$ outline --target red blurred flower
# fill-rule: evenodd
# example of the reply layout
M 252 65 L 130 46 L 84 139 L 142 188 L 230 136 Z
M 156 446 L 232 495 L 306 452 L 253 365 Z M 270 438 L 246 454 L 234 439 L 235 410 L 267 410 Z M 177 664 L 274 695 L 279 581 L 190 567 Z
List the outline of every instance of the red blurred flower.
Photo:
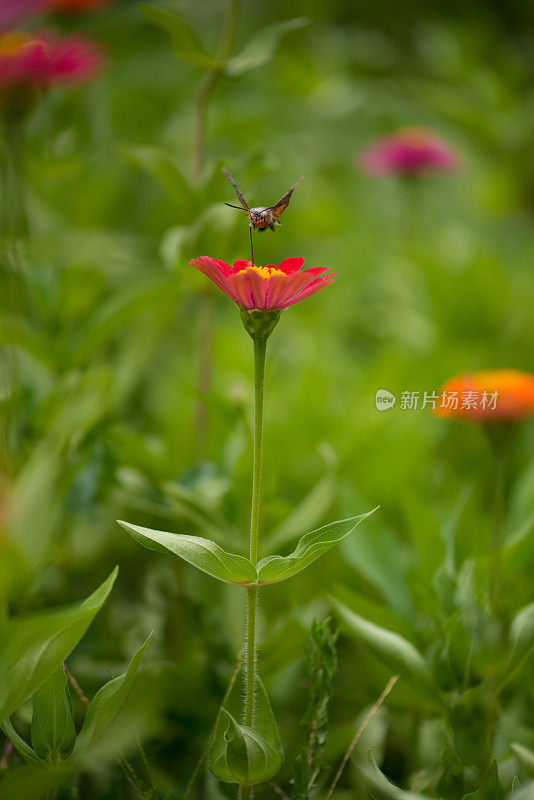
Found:
M 534 375 L 511 369 L 487 370 L 454 377 L 448 380 L 441 389 L 442 404 L 436 407 L 435 414 L 442 417 L 455 417 L 481 422 L 487 422 L 509 420 L 517 420 L 534 415 Z M 458 399 L 457 408 L 453 402 L 447 407 L 446 399 L 455 395 Z
M 201 257 L 190 262 L 207 276 L 240 307 L 250 311 L 255 310 L 265 311 L 282 310 L 308 297 L 334 281 L 336 276 L 331 274 L 323 275 L 327 268 L 316 268 L 300 271 L 305 259 L 298 257 L 284 259 L 279 265 L 256 266 L 250 261 L 236 261 L 232 267 L 223 261 L 208 257 Z
M 459 159 L 455 152 L 443 141 L 424 128 L 411 127 L 402 129 L 388 136 L 379 139 L 359 156 L 358 161 L 363 170 L 374 176 L 380 176 L 396 174 L 405 175 L 412 175 L 435 171 L 453 171 L 459 168 Z
M 103 60 L 102 54 L 94 44 L 78 35 L 60 39 L 49 33 L 40 35 L 21 33 L 9 33 L 0 36 L 0 90 L 20 86 L 34 86 L 45 88 L 52 84 L 65 84 L 89 80 L 96 77 Z

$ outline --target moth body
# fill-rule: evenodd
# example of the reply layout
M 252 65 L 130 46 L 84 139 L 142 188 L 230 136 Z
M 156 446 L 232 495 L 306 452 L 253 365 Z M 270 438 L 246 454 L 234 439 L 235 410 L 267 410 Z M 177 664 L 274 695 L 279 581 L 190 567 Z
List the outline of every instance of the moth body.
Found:
M 268 228 L 274 231 L 274 224 L 281 224 L 276 218 L 271 208 L 267 207 L 255 207 L 248 210 L 247 214 L 249 221 L 251 227 L 263 232 Z
M 248 204 L 233 178 L 226 168 L 223 167 L 222 170 L 234 188 L 239 201 L 241 205 L 237 207 L 227 202 L 226 205 L 245 211 L 249 222 L 250 231 L 254 229 L 261 232 L 267 229 L 274 231 L 275 224 L 281 224 L 278 219 L 288 206 L 290 202 L 291 196 L 295 188 L 302 180 L 304 175 L 291 187 L 279 201 L 272 206 L 268 207 L 256 207 L 250 208 Z

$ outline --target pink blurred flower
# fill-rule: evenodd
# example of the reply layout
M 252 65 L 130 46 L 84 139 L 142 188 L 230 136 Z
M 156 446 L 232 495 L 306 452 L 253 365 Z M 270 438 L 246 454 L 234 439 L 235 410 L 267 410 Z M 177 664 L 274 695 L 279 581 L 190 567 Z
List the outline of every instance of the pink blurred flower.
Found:
M 0 28 L 8 28 L 22 19 L 43 8 L 45 0 L 0 0 Z
M 314 268 L 302 271 L 304 259 L 300 257 L 285 258 L 279 265 L 256 266 L 250 261 L 236 261 L 232 267 L 223 261 L 209 257 L 201 257 L 189 262 L 209 278 L 242 309 L 265 311 L 282 310 L 308 297 L 334 281 L 336 276 L 331 274 L 324 275 L 326 268 Z
M 58 38 L 52 34 L 8 33 L 0 36 L 0 91 L 17 87 L 32 87 L 45 88 L 53 84 L 66 84 L 90 80 L 96 77 L 103 62 L 103 56 L 94 44 L 78 35 L 62 38 Z
M 452 148 L 442 140 L 431 132 L 423 128 L 410 127 L 401 129 L 390 135 L 379 139 L 367 149 L 360 154 L 358 161 L 363 170 L 372 176 L 399 175 L 416 175 L 435 171 L 448 172 L 457 170 L 460 164 L 459 158 Z

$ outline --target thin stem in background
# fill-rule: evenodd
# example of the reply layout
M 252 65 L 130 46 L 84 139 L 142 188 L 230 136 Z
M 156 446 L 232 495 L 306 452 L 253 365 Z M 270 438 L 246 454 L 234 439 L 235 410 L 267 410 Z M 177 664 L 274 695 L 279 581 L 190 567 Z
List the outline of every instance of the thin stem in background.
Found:
M 272 781 L 269 781 L 269 785 L 277 795 L 278 795 L 284 800 L 290 800 L 290 798 L 289 797 L 279 785 Z
M 0 215 L 1 256 L 0 267 L 2 290 L 2 313 L 16 316 L 22 309 L 22 240 L 27 236 L 27 221 L 24 198 L 24 185 L 21 148 L 22 125 L 5 117 L 2 121 L 2 130 L 3 150 L 0 171 L 1 184 Z M 16 405 L 18 394 L 18 370 L 14 348 L 4 347 L 1 352 L 1 370 L 2 376 L 0 388 L 1 400 L 4 406 L 2 415 L 0 435 L 0 480 L 9 478 L 13 471 L 13 455 L 16 451 L 17 423 Z
M 217 56 L 217 64 L 209 69 L 201 82 L 196 102 L 195 119 L 194 153 L 193 160 L 193 175 L 196 182 L 200 182 L 205 167 L 206 155 L 207 120 L 210 102 L 214 88 L 222 74 L 225 61 L 229 58 L 234 45 L 239 13 L 239 0 L 228 0 L 228 8 L 224 23 Z
M 70 683 L 79 699 L 85 707 L 86 709 L 90 706 L 90 702 L 76 679 L 72 674 L 68 668 L 65 662 L 63 662 L 63 668 L 69 682 Z
M 501 577 L 501 557 L 502 537 L 505 514 L 506 463 L 506 457 L 505 446 L 494 448 L 493 485 L 493 510 L 489 541 L 490 561 L 489 594 L 490 606 L 494 612 L 498 614 L 500 605 L 499 596 Z
M 391 691 L 398 680 L 400 676 L 396 675 L 390 678 L 383 692 L 365 717 L 351 742 L 349 747 L 340 765 L 328 792 L 326 796 L 325 800 L 330 800 L 343 773 L 344 769 L 365 729 L 372 718 L 376 713 L 383 703 L 388 695 Z
M 193 159 L 193 179 L 198 185 L 201 181 L 206 163 L 206 148 L 208 113 L 214 87 L 222 74 L 224 64 L 231 54 L 234 45 L 239 13 L 239 0 L 229 0 L 217 57 L 217 65 L 209 69 L 201 82 L 196 100 Z M 203 308 L 200 315 L 200 324 L 199 347 L 197 367 L 197 390 L 199 397 L 195 412 L 195 428 L 200 452 L 204 451 L 207 439 L 209 419 L 208 409 L 204 398 L 208 395 L 211 385 L 214 322 L 214 310 L 212 298 L 205 295 L 202 299 Z
M 185 800 L 189 795 L 194 784 L 198 776 L 201 767 L 205 759 L 212 741 L 216 729 L 218 717 L 217 716 L 211 729 L 205 746 L 191 776 L 181 800 Z M 222 701 L 221 707 L 224 705 L 229 696 L 241 667 L 242 661 L 242 656 L 240 656 L 237 662 L 233 672 L 228 686 Z

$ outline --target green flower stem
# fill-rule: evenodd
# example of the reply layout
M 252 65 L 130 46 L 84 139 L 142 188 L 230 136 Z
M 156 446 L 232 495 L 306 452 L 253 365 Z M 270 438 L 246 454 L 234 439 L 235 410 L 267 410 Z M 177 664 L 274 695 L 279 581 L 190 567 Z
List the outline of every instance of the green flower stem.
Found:
M 258 561 L 259 520 L 260 514 L 262 465 L 263 424 L 264 380 L 267 337 L 262 335 L 257 335 L 253 337 L 254 353 L 254 434 L 253 457 L 253 473 L 250 536 L 250 560 L 256 568 Z M 250 726 L 253 720 L 256 662 L 256 626 L 258 586 L 250 586 L 247 590 L 247 624 L 245 648 L 246 672 L 244 725 Z
M 254 566 L 257 567 L 258 557 L 259 522 L 261 493 L 262 465 L 263 426 L 264 382 L 267 336 L 258 333 L 253 337 L 254 349 L 254 435 L 253 458 L 253 474 L 250 537 L 250 559 Z
M 244 724 L 251 728 L 253 721 L 256 661 L 256 634 L 257 606 L 258 588 L 255 586 L 247 588 L 247 620 L 246 641 L 245 660 L 246 664 L 245 689 L 245 703 Z
M 253 468 L 250 537 L 250 560 L 256 568 L 258 561 L 259 526 L 261 495 L 263 428 L 264 384 L 266 352 L 268 334 L 257 333 L 253 336 L 254 358 L 254 423 Z M 244 725 L 252 726 L 254 715 L 254 700 L 256 677 L 257 621 L 258 587 L 254 585 L 247 588 L 247 622 L 245 648 L 245 692 Z M 252 787 L 241 786 L 239 793 L 240 800 L 249 800 L 252 796 Z

